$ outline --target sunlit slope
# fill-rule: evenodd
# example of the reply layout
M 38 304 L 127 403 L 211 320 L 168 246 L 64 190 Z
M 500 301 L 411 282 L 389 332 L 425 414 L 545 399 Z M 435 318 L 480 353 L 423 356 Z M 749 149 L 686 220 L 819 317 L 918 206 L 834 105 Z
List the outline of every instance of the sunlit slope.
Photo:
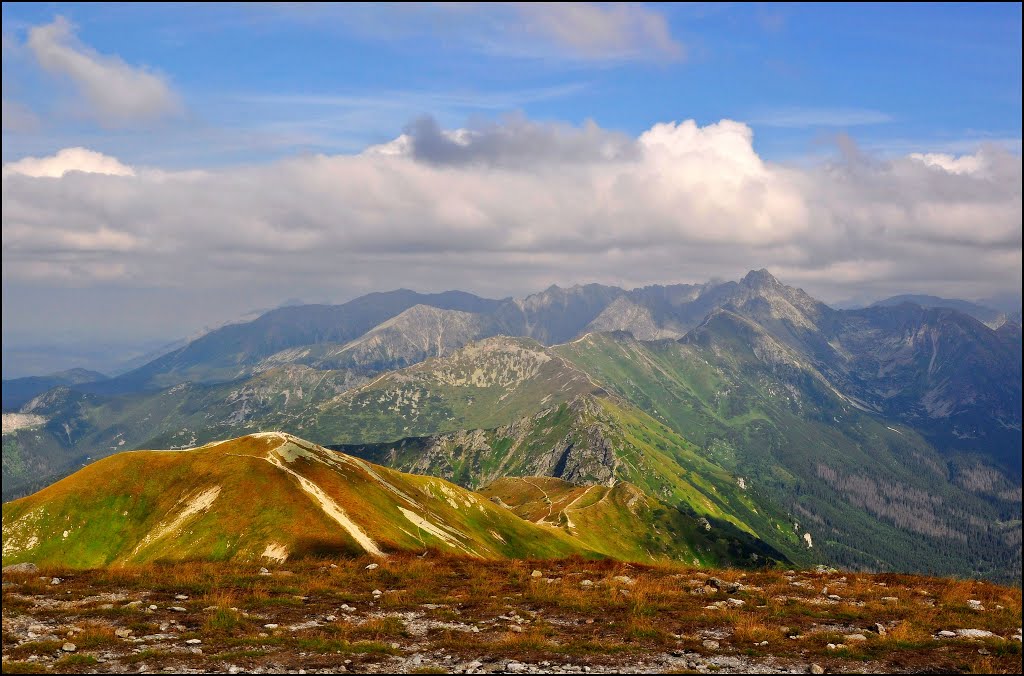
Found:
M 734 530 L 724 531 L 720 523 L 714 525 L 707 519 L 685 514 L 665 504 L 628 482 L 618 482 L 614 486 L 580 485 L 549 477 L 511 477 L 498 480 L 480 490 L 482 494 L 511 509 L 521 517 L 535 523 L 558 527 L 592 549 L 619 560 L 634 561 L 668 559 L 706 565 L 728 565 L 763 562 L 772 557 L 772 552 L 760 542 Z
M 267 432 L 186 451 L 144 451 L 123 453 L 101 460 L 34 495 L 3 505 L 3 564 L 26 561 L 84 567 L 163 560 L 276 560 L 315 555 L 371 553 L 378 556 L 400 550 L 421 551 L 427 547 L 489 558 L 566 556 L 591 552 L 562 531 L 532 524 L 479 496 L 440 479 L 404 474 L 322 448 L 288 435 Z

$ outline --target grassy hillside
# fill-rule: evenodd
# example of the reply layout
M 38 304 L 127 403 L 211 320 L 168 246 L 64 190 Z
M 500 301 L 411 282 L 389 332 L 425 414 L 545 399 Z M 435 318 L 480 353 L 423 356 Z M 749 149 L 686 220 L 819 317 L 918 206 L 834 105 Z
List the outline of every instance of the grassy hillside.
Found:
M 549 477 L 512 477 L 500 479 L 481 489 L 480 493 L 511 509 L 521 517 L 535 523 L 555 526 L 572 535 L 593 550 L 622 561 L 673 560 L 706 566 L 741 561 L 752 563 L 772 555 L 770 549 L 753 538 L 737 538 L 734 531 L 725 533 L 721 527 L 714 527 L 708 519 L 683 513 L 654 498 L 629 482 L 618 482 L 614 486 L 580 485 Z
M 177 452 L 140 451 L 122 453 L 97 462 L 34 495 L 3 505 L 3 565 L 23 561 L 80 568 L 154 561 L 201 560 L 282 560 L 307 556 L 374 554 L 435 548 L 478 557 L 547 557 L 594 553 L 563 532 L 529 523 L 484 498 L 439 479 L 403 474 L 312 445 L 289 435 L 266 433 Z

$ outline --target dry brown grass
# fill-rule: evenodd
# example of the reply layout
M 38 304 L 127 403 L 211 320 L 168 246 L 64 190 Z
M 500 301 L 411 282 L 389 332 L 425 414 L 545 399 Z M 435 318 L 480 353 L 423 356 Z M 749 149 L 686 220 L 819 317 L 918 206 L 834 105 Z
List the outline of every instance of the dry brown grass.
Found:
M 1020 644 L 1012 641 L 935 640 L 938 629 L 980 628 L 1008 638 L 1021 623 L 1021 590 L 978 582 L 891 575 L 735 570 L 705 571 L 690 567 L 633 565 L 589 560 L 491 562 L 432 554 L 424 557 L 396 555 L 377 562 L 370 558 L 299 561 L 272 567 L 272 575 L 259 575 L 259 564 L 192 563 L 130 567 L 101 571 L 51 571 L 66 581 L 55 586 L 37 576 L 5 576 L 4 617 L 26 613 L 59 625 L 61 642 L 68 625 L 84 628 L 72 638 L 82 656 L 137 649 L 112 634 L 116 626 L 132 628 L 136 636 L 165 631 L 158 627 L 181 622 L 189 628 L 181 637 L 202 637 L 203 656 L 173 651 L 123 654 L 122 664 L 145 664 L 151 671 L 174 667 L 202 670 L 223 669 L 215 655 L 226 655 L 248 670 L 329 666 L 340 652 L 354 661 L 351 670 L 380 670 L 395 644 L 472 659 L 480 655 L 529 661 L 564 660 L 624 668 L 643 656 L 685 651 L 689 654 L 727 654 L 759 659 L 769 656 L 797 668 L 814 659 L 835 669 L 1020 672 Z M 101 609 L 96 603 L 40 611 L 32 599 L 72 601 L 109 592 L 144 600 L 144 607 Z M 53 666 L 61 656 L 59 642 L 14 645 L 20 639 L 5 629 L 4 652 L 13 663 L 39 653 Z M 424 636 L 411 636 L 402 619 L 385 613 L 411 613 L 422 619 L 473 625 L 478 633 L 435 627 Z M 731 593 L 690 594 L 710 574 L 726 582 L 740 581 L 747 589 Z M 826 643 L 841 643 L 845 633 L 866 633 L 868 641 L 830 652 Z M 347 618 L 297 632 L 286 627 L 331 615 Z M 742 607 L 707 610 L 704 606 L 733 597 L 746 601 Z M 710 630 L 720 637 L 720 647 L 711 651 L 701 645 Z M 83 659 L 66 664 L 72 670 L 104 669 Z M 883 638 L 870 632 L 876 621 L 890 627 Z M 522 633 L 511 629 L 510 613 L 523 618 Z M 843 600 L 830 603 L 821 592 L 826 586 Z M 970 610 L 968 599 L 982 600 L 986 612 Z M 186 613 L 168 611 L 170 605 L 187 607 Z M 896 596 L 898 604 L 882 602 L 882 596 Z M 174 594 L 189 594 L 188 601 L 174 600 Z M 280 624 L 280 630 L 265 630 L 266 623 Z M 793 586 L 790 579 L 807 582 L 807 587 Z M 338 609 L 347 602 L 357 611 Z M 614 579 L 625 574 L 633 583 Z M 385 593 L 374 599 L 374 588 Z

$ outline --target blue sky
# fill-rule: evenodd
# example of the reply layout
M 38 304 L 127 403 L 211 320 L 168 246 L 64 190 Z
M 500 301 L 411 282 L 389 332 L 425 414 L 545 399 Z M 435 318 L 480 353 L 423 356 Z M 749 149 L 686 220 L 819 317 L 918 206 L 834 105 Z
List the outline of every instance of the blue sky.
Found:
M 704 5 L 658 6 L 647 11 L 664 19 L 674 51 L 650 43 L 640 34 L 619 53 L 598 43 L 588 52 L 553 34 L 521 27 L 526 21 L 514 11 L 482 8 L 159 5 L 4 4 L 4 98 L 26 106 L 39 122 L 33 132 L 4 133 L 4 162 L 29 154 L 48 154 L 66 145 L 82 145 L 135 162 L 187 167 L 242 162 L 299 152 L 350 152 L 394 138 L 413 117 L 429 113 L 447 127 L 460 127 L 469 119 L 521 112 L 531 119 L 580 123 L 593 118 L 600 126 L 637 134 L 659 121 L 691 119 L 703 124 L 726 118 L 748 122 L 755 131 L 755 148 L 767 159 L 794 159 L 823 153 L 822 144 L 841 131 L 877 152 L 938 151 L 965 152 L 986 139 L 1019 149 L 1021 132 L 1021 5 Z M 23 47 L 29 27 L 51 23 L 59 15 L 73 23 L 78 41 L 96 51 L 160 73 L 183 102 L 183 114 L 164 121 L 157 139 L 150 128 L 106 128 L 69 110 L 67 81 L 42 69 Z
M 3 370 L 37 371 L 55 355 L 129 354 L 292 299 L 336 303 L 372 291 L 406 287 L 428 292 L 457 288 L 493 297 L 521 296 L 551 285 L 593 282 L 630 286 L 733 278 L 761 267 L 829 302 L 868 301 L 902 292 L 962 298 L 1021 297 L 1021 5 L 437 4 L 354 5 L 258 4 L 133 5 L 18 3 L 3 5 Z

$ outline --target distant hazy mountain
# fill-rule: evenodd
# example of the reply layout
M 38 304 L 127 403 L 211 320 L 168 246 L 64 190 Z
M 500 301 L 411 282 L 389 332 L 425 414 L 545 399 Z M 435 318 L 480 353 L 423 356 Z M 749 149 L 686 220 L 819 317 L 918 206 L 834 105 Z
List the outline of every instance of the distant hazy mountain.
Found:
M 992 328 L 997 328 L 1011 318 L 1007 313 L 970 301 L 940 298 L 935 296 L 914 294 L 904 294 L 895 296 L 873 303 L 870 307 L 886 307 L 910 303 L 926 308 L 950 308 L 971 316 Z
M 43 376 L 6 379 L 2 381 L 2 408 L 4 412 L 16 411 L 32 399 L 41 394 L 56 387 L 64 385 L 75 385 L 100 381 L 108 378 L 104 374 L 83 369 L 72 369 Z

